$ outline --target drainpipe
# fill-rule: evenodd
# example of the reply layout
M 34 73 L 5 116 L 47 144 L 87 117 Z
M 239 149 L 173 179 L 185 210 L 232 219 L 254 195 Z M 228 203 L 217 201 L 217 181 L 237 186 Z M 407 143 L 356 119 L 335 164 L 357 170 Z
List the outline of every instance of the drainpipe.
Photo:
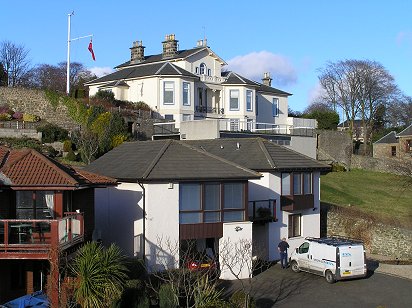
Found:
M 145 255 L 145 246 L 146 248 L 145 241 L 146 240 L 145 233 L 146 235 L 145 230 L 146 211 L 145 196 L 145 190 L 144 185 L 137 181 L 138 185 L 142 188 L 142 194 L 143 204 L 142 208 L 143 218 L 143 225 L 142 230 L 143 228 L 142 235 L 143 239 L 142 240 L 143 261 L 144 266 L 146 264 Z

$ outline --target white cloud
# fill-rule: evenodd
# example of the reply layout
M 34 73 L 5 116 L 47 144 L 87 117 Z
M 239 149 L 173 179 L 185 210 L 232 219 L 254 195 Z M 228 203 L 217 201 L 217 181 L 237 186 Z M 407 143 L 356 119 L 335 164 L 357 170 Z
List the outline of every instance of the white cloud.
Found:
M 323 96 L 325 92 L 324 91 L 324 90 L 319 82 L 317 82 L 317 84 L 312 87 L 308 92 L 308 104 L 310 104 L 316 101 L 317 101 L 317 99 Z
M 115 71 L 110 67 L 93 67 L 88 69 L 98 77 L 102 77 L 103 76 L 111 73 Z
M 270 72 L 271 76 L 273 79 L 273 83 L 280 85 L 284 85 L 295 84 L 297 81 L 297 74 L 296 70 L 288 58 L 284 56 L 266 51 L 262 51 L 258 52 L 254 52 L 241 56 L 237 56 L 234 58 L 227 61 L 229 70 L 233 71 L 247 78 L 260 82 L 265 72 Z
M 410 31 L 402 31 L 398 33 L 396 37 L 396 43 L 400 45 L 405 42 L 412 42 L 412 32 Z

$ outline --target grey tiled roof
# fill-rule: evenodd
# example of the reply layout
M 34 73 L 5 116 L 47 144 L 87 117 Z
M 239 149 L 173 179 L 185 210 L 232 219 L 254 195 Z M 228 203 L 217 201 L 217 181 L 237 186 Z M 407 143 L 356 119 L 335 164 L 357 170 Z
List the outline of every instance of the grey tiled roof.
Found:
M 375 142 L 373 143 L 397 143 L 398 141 L 396 137 L 396 133 L 395 131 L 391 131 L 391 132 L 381 138 Z
M 159 75 L 180 76 L 185 76 L 195 78 L 199 77 L 169 62 L 164 62 L 160 63 L 155 63 L 151 64 L 134 66 L 122 69 L 113 73 L 107 75 L 100 78 L 95 79 L 85 84 L 88 85 L 98 83 L 115 81 L 119 80 L 123 80 L 135 78 Z
M 224 85 L 247 85 L 258 86 L 260 85 L 256 82 L 250 80 L 234 72 L 230 71 L 225 71 L 227 72 L 222 72 L 221 76 L 228 78 L 221 84 Z
M 412 134 L 412 124 L 409 126 L 397 135 L 402 137 L 405 136 L 411 136 Z
M 225 138 L 223 139 L 203 140 L 185 141 L 188 143 L 196 146 L 208 152 L 253 170 L 258 171 L 283 171 L 306 170 L 315 170 L 326 171 L 330 170 L 330 166 L 317 161 L 304 155 L 284 147 L 275 144 L 262 138 Z
M 262 84 L 260 84 L 258 90 L 257 88 L 257 92 L 260 92 L 271 93 L 283 96 L 291 96 L 292 94 L 275 88 Z
M 159 140 L 157 141 L 145 141 L 125 143 L 107 153 L 86 167 L 85 170 L 89 171 L 98 170 L 100 174 L 107 175 L 122 181 L 158 181 L 177 180 L 181 181 L 216 180 L 243 180 L 255 178 L 260 178 L 261 174 L 187 144 L 181 141 L 171 140 Z

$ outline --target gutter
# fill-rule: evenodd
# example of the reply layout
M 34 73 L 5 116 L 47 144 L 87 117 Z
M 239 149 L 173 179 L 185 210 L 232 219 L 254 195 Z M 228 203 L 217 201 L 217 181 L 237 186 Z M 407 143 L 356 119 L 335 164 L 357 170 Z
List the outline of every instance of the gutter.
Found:
M 142 189 L 142 193 L 143 205 L 142 209 L 143 215 L 142 220 L 143 218 L 142 235 L 143 239 L 142 240 L 142 246 L 143 256 L 142 254 L 143 260 L 143 264 L 146 265 L 146 260 L 145 256 L 146 254 L 145 250 L 146 244 L 145 246 L 146 238 L 145 225 L 147 224 L 145 223 L 146 217 L 146 209 L 145 194 L 145 190 L 144 186 L 141 182 L 137 181 L 137 183 Z

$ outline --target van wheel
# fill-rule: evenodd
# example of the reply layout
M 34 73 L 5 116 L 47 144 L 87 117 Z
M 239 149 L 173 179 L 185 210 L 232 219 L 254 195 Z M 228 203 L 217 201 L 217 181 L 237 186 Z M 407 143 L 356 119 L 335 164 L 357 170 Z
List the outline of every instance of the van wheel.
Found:
M 296 261 L 292 261 L 291 263 L 291 267 L 292 271 L 296 273 L 300 272 L 299 266 L 298 265 Z
M 330 270 L 327 270 L 325 273 L 325 278 L 327 282 L 331 284 L 335 283 L 335 278 L 333 274 Z

